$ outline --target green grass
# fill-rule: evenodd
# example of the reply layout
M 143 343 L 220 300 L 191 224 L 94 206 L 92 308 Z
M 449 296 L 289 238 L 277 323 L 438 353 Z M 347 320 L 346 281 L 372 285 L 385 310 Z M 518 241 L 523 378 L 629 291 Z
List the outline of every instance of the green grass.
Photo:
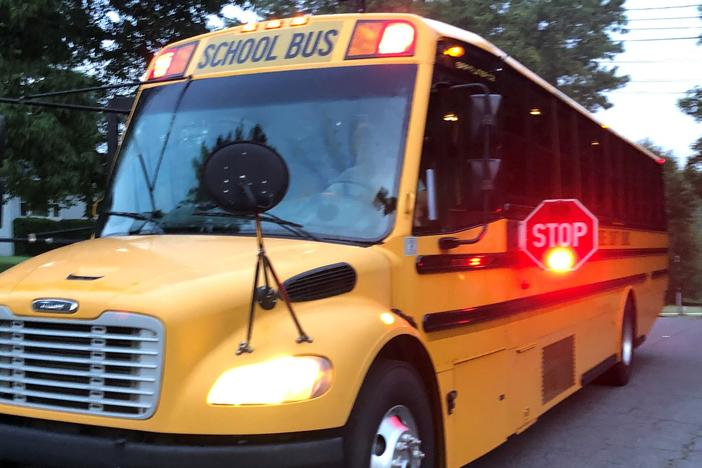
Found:
M 689 316 L 702 316 L 702 306 L 683 306 L 682 314 Z M 675 316 L 680 315 L 679 312 L 678 307 L 674 305 L 666 305 L 663 309 L 660 315 L 663 316 Z
M 30 257 L 20 256 L 0 256 L 0 272 L 6 270 L 19 263 L 25 260 Z

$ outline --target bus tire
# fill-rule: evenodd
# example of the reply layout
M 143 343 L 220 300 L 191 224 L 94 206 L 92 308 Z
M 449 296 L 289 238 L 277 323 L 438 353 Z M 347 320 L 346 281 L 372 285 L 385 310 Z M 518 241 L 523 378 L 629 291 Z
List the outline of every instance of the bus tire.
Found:
M 416 370 L 403 361 L 389 360 L 382 360 L 373 365 L 362 387 L 347 424 L 345 438 L 345 454 L 346 466 L 350 468 L 371 468 L 391 467 L 394 457 L 408 462 L 405 466 L 412 468 L 432 468 L 436 465 L 435 432 L 430 401 L 422 380 Z
M 606 380 L 610 385 L 617 386 L 625 386 L 630 380 L 634 364 L 635 330 L 634 308 L 630 299 L 626 305 L 623 317 L 622 328 L 620 342 L 620 360 L 606 373 Z

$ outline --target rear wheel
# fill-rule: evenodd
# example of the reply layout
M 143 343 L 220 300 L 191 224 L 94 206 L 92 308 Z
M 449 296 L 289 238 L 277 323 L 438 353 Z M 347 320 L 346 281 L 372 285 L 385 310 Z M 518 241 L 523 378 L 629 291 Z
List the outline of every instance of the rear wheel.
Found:
M 430 402 L 422 381 L 416 370 L 404 362 L 385 360 L 374 365 L 365 381 L 356 402 L 347 427 L 345 446 L 347 465 L 351 468 L 421 468 L 432 468 L 435 464 L 434 428 Z
M 616 386 L 624 386 L 629 382 L 632 372 L 634 360 L 635 330 L 634 309 L 631 301 L 628 301 L 624 314 L 622 326 L 620 345 L 620 360 L 607 372 L 606 377 L 609 384 Z

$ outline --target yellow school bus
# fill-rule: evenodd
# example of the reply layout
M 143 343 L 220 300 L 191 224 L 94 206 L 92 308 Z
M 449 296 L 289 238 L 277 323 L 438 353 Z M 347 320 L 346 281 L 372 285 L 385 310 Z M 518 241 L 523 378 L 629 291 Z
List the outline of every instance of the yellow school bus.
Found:
M 631 374 L 635 347 L 645 339 L 662 305 L 667 279 L 667 246 L 660 160 L 597 122 L 584 109 L 481 37 L 437 21 L 406 14 L 352 14 L 272 20 L 213 32 L 169 45 L 155 57 L 139 90 L 124 139 L 114 163 L 94 238 L 35 257 L 0 275 L 0 459 L 49 466 L 247 466 L 456 467 L 470 462 L 533 424 L 539 416 L 598 376 L 623 386 Z M 244 143 L 277 152 L 288 166 L 289 184 L 281 203 L 260 217 L 266 251 L 284 287 L 269 284 L 251 290 L 258 249 L 254 218 L 221 209 L 201 186 L 203 165 L 215 151 Z M 519 237 L 531 212 L 545 200 L 576 200 L 595 215 L 599 244 L 578 267 L 539 265 L 525 253 Z

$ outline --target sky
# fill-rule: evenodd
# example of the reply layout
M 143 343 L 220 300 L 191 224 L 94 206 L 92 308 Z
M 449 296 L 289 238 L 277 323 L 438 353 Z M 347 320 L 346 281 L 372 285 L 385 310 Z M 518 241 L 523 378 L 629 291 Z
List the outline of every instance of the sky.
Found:
M 627 27 L 629 33 L 613 35 L 617 39 L 623 40 L 625 51 L 615 57 L 612 63 L 619 67 L 619 74 L 629 75 L 631 81 L 624 87 L 607 94 L 613 108 L 596 113 L 598 118 L 620 134 L 634 141 L 639 141 L 648 138 L 665 150 L 670 150 L 682 162 L 693 153 L 689 146 L 702 136 L 702 123 L 698 123 L 678 109 L 677 102 L 683 96 L 685 91 L 697 85 L 702 85 L 702 46 L 696 38 L 702 34 L 702 23 L 697 5 L 702 4 L 702 0 L 627 0 L 625 6 L 629 20 Z M 694 39 L 665 40 L 669 38 L 690 38 Z
M 664 150 L 671 151 L 682 163 L 693 153 L 690 147 L 697 139 L 702 137 L 702 123 L 698 123 L 678 109 L 677 102 L 687 90 L 697 85 L 702 85 L 702 46 L 697 39 L 702 33 L 702 21 L 697 7 L 702 4 L 702 0 L 627 0 L 624 6 L 627 10 L 629 33 L 612 35 L 614 39 L 623 41 L 624 51 L 611 61 L 602 61 L 608 65 L 617 66 L 619 75 L 628 75 L 631 80 L 626 86 L 606 94 L 614 107 L 596 113 L 597 118 L 621 135 L 636 142 L 648 139 Z M 255 14 L 230 5 L 223 9 L 224 16 L 238 18 L 243 21 L 255 21 L 259 19 Z M 211 27 L 221 27 L 221 22 L 212 19 Z

